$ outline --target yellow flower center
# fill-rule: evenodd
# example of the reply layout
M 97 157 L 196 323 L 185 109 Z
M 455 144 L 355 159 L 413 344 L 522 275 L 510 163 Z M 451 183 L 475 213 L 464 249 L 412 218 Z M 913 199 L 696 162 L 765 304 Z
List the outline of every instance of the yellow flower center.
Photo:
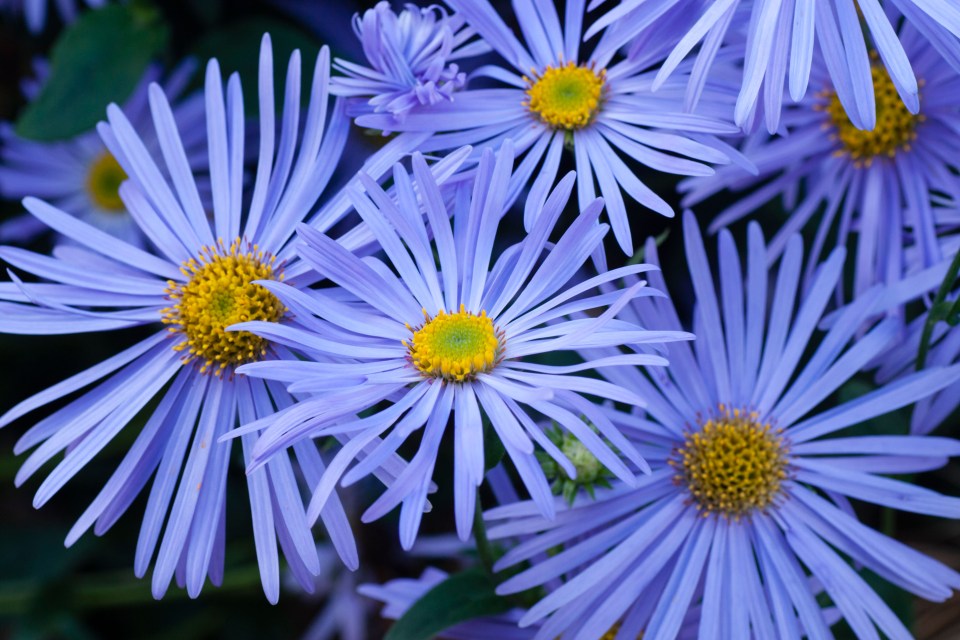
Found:
M 266 352 L 267 340 L 246 331 L 225 331 L 226 327 L 245 321 L 279 321 L 286 310 L 277 298 L 262 286 L 253 283 L 257 280 L 282 280 L 282 274 L 276 278 L 274 266 L 275 257 L 237 238 L 227 249 L 222 242 L 202 249 L 197 259 L 190 259 L 181 266 L 181 270 L 188 280 L 185 284 L 169 281 L 166 292 L 173 305 L 162 310 L 162 322 L 171 325 L 168 331 L 185 334 L 186 340 L 178 343 L 173 349 L 189 352 L 183 361 L 202 360 L 201 373 L 213 373 L 220 377 L 226 368 L 260 359 Z
M 529 86 L 526 92 L 528 98 L 525 104 L 532 113 L 545 123 L 557 129 L 574 130 L 586 126 L 598 112 L 605 80 L 605 70 L 598 73 L 588 66 L 579 66 L 571 62 L 566 65 L 557 67 L 549 66 L 538 76 L 533 79 L 524 78 Z
M 756 510 L 763 510 L 770 506 L 780 494 L 783 480 L 787 477 L 788 449 L 782 436 L 782 431 L 760 423 L 756 413 L 735 409 L 731 411 L 721 404 L 719 414 L 686 435 L 684 444 L 669 463 L 678 471 L 674 481 L 686 485 L 703 516 L 715 514 L 738 520 Z
M 119 187 L 128 177 L 114 156 L 108 152 L 103 152 L 91 165 L 87 177 L 87 188 L 91 201 L 101 209 L 111 212 L 125 212 L 125 207 L 119 195 Z
M 461 304 L 459 312 L 446 313 L 442 310 L 432 319 L 424 309 L 425 323 L 415 330 L 408 325 L 413 333 L 412 340 L 402 342 L 408 348 L 411 362 L 425 377 L 438 378 L 453 382 L 462 382 L 475 378 L 478 373 L 490 371 L 497 363 L 502 351 L 501 345 L 502 333 L 497 331 L 491 319 L 483 311 L 478 315 L 468 312 Z
M 916 125 L 924 120 L 923 115 L 910 113 L 902 101 L 886 70 L 881 64 L 874 62 L 871 69 L 876 103 L 876 124 L 873 130 L 861 130 L 854 126 L 835 92 L 828 93 L 829 101 L 823 109 L 827 110 L 832 126 L 836 130 L 835 137 L 843 147 L 836 152 L 839 156 L 849 154 L 857 167 L 870 166 L 876 157 L 894 157 L 899 150 L 910 151 L 911 143 L 917 138 Z

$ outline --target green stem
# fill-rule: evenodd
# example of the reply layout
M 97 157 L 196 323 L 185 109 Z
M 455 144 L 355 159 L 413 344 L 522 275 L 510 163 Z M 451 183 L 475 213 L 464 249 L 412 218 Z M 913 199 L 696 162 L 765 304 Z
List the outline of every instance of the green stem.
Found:
M 895 537 L 896 529 L 896 511 L 889 507 L 884 507 L 882 513 L 882 529 L 884 534 L 890 537 Z
M 480 497 L 480 493 L 478 488 L 474 517 L 473 528 L 473 533 L 479 557 L 482 564 L 485 569 L 491 576 L 495 575 L 493 567 L 496 559 L 494 550 L 489 540 L 483 518 L 483 512 Z
M 950 311 L 944 312 L 945 301 L 960 273 L 960 250 L 955 255 L 953 260 L 931 306 L 922 332 L 916 367 L 918 371 L 925 367 L 931 344 L 934 329 L 937 323 L 950 315 Z

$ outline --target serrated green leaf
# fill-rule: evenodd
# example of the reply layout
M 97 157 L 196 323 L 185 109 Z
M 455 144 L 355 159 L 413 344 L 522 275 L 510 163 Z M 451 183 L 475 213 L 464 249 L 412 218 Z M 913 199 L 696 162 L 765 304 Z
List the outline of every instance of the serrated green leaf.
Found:
M 95 11 L 86 12 L 66 30 L 54 47 L 50 59 L 50 74 L 37 98 L 25 108 L 16 126 L 16 133 L 21 137 L 41 141 L 53 141 L 72 137 L 91 130 L 105 116 L 106 108 L 111 102 L 121 103 L 127 99 L 138 84 L 151 60 L 165 48 L 168 38 L 168 29 L 157 9 L 147 4 L 134 3 L 129 5 L 111 5 Z
M 508 611 L 512 606 L 508 600 L 495 594 L 495 584 L 490 575 L 480 568 L 472 568 L 450 577 L 433 588 L 411 606 L 386 634 L 385 640 L 429 640 L 442 631 L 462 622 L 484 616 L 496 615 Z
M 200 86 L 203 81 L 203 69 L 208 59 L 217 58 L 224 78 L 237 71 L 242 79 L 245 110 L 248 116 L 258 115 L 257 85 L 260 46 L 263 35 L 269 32 L 273 49 L 274 81 L 278 88 L 275 93 L 279 110 L 289 57 L 294 50 L 300 50 L 302 62 L 302 73 L 307 79 L 312 76 L 314 62 L 320 49 L 320 43 L 310 35 L 280 20 L 259 17 L 241 20 L 209 33 L 198 42 L 190 53 L 202 62 L 201 71 L 198 75 L 196 85 Z M 301 104 L 306 105 L 309 100 L 309 83 L 301 87 Z

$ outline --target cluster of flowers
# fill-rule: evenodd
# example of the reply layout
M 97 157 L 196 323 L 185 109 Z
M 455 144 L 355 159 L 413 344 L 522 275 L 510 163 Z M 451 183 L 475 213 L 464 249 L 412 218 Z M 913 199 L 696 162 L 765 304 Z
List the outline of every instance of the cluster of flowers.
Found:
M 216 59 L 207 63 L 204 95 L 181 99 L 188 72 L 151 70 L 124 108 L 112 105 L 95 133 L 55 145 L 28 142 L 4 128 L 0 193 L 23 199 L 28 215 L 3 225 L 4 237 L 22 239 L 49 227 L 64 240 L 49 256 L 5 245 L 10 281 L 0 283 L 0 332 L 43 336 L 155 326 L 152 336 L 16 405 L 0 417 L 1 427 L 56 401 L 68 400 L 25 432 L 15 451 L 33 450 L 16 476 L 19 484 L 56 459 L 33 501 L 42 506 L 139 415 L 148 414 L 118 467 L 72 528 L 68 545 L 89 529 L 104 534 L 150 484 L 134 566 L 161 598 L 174 578 L 193 595 L 223 579 L 227 473 L 246 473 L 253 535 L 265 596 L 274 603 L 280 592 L 280 550 L 294 577 L 308 590 L 322 566 L 310 527 L 320 519 L 342 563 L 354 570 L 361 562 L 338 489 L 375 475 L 385 488 L 361 516 L 368 523 L 399 508 L 399 540 L 407 550 L 417 539 L 441 447 L 453 447 L 454 528 L 463 541 L 480 532 L 502 545 L 492 562 L 501 595 L 524 594 L 525 606 L 453 627 L 443 637 L 479 639 L 829 638 L 831 624 L 843 618 L 860 638 L 910 638 L 910 633 L 862 577 L 861 566 L 923 599 L 943 601 L 960 587 L 960 574 L 859 522 L 850 499 L 921 514 L 959 518 L 960 501 L 893 477 L 936 469 L 960 452 L 960 441 L 928 435 L 960 402 L 960 333 L 938 326 L 927 366 L 913 367 L 924 317 L 908 318 L 905 305 L 939 286 L 960 246 L 960 8 L 931 0 L 663 0 L 593 1 L 516 0 L 506 20 L 485 0 L 448 0 L 446 9 L 376 5 L 352 24 L 367 59 L 357 63 L 318 55 L 301 119 L 301 57 L 292 55 L 277 114 L 270 37 L 260 51 L 258 131 L 247 128 L 239 76 L 223 81 Z M 721 192 L 742 193 L 713 222 L 719 261 L 712 267 L 694 212 L 682 212 L 682 234 L 695 302 L 688 333 L 660 272 L 657 242 L 642 242 L 644 263 L 608 269 L 609 251 L 636 252 L 634 233 L 649 211 L 673 217 L 673 208 L 637 175 L 642 168 L 682 176 L 683 207 L 694 207 Z M 446 577 L 432 569 L 419 578 L 363 587 L 395 618 Z M 331 188 L 352 124 L 391 136 L 341 188 Z M 773 199 L 792 212 L 769 243 L 752 221 L 742 248 L 726 228 Z M 915 406 L 909 435 L 849 435 L 846 428 L 909 405 Z M 840 403 L 836 391 L 859 372 L 877 370 L 877 389 Z M 500 504 L 481 514 L 477 489 L 487 484 Z M 247 468 L 230 470 L 234 444 Z M 575 189 L 576 216 L 563 216 Z M 810 248 L 797 232 L 815 229 Z

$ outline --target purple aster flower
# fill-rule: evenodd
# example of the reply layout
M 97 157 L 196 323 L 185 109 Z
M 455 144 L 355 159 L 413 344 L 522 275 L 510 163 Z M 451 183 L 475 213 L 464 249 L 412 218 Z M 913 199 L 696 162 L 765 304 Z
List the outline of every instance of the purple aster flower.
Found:
M 18 486 L 53 459 L 63 456 L 39 487 L 33 504 L 42 506 L 153 401 L 157 403 L 114 474 L 68 534 L 69 545 L 92 526 L 98 535 L 110 528 L 154 476 L 136 552 L 135 573 L 142 577 L 155 559 L 152 581 L 155 596 L 163 596 L 174 574 L 194 597 L 208 578 L 217 585 L 223 577 L 226 481 L 233 447 L 217 440 L 240 423 L 248 423 L 294 404 L 283 386 L 234 374 L 240 363 L 290 355 L 284 348 L 246 332 L 225 332 L 226 326 L 253 319 L 285 325 L 294 321 L 287 307 L 257 281 L 294 281 L 307 270 L 292 259 L 290 237 L 323 193 L 342 153 L 349 125 L 342 103 L 328 104 L 329 52 L 324 48 L 317 59 L 305 119 L 299 117 L 301 68 L 299 51 L 290 56 L 282 119 L 276 123 L 272 52 L 269 37 L 263 37 L 259 79 L 260 127 L 259 160 L 249 199 L 243 192 L 244 110 L 239 76 L 232 74 L 225 89 L 216 59 L 207 64 L 205 101 L 213 211 L 203 207 L 168 100 L 159 86 L 151 85 L 148 94 L 163 170 L 123 112 L 113 104 L 98 131 L 129 178 L 120 188 L 121 199 L 157 253 L 149 253 L 113 237 L 36 198 L 23 202 L 34 216 L 76 244 L 58 248 L 50 258 L 10 246 L 0 249 L 3 260 L 46 281 L 0 283 L 0 331 L 21 334 L 69 334 L 143 326 L 156 327 L 155 334 L 105 361 L 19 403 L 0 418 L 3 426 L 46 404 L 89 388 L 29 429 L 15 446 L 18 453 L 36 447 L 16 476 Z M 279 591 L 278 542 L 294 575 L 304 582 L 321 569 L 300 496 L 300 481 L 314 487 L 326 468 L 313 444 L 303 441 L 247 476 L 255 544 L 266 597 L 275 602 Z M 348 567 L 358 566 L 355 544 L 341 503 L 334 495 L 320 513 L 335 548 Z M 321 229 L 348 211 L 333 197 L 312 219 Z M 390 144 L 366 168 L 377 177 L 397 159 Z M 256 433 L 248 433 L 240 440 L 244 460 L 249 463 Z M 393 460 L 385 460 L 380 476 L 391 483 L 399 471 Z
M 378 129 L 425 132 L 435 135 L 418 149 L 425 152 L 452 149 L 465 145 L 498 147 L 511 139 L 518 154 L 525 154 L 511 185 L 511 200 L 538 172 L 529 197 L 541 200 L 556 180 L 563 150 L 571 151 L 579 178 L 577 184 L 580 209 L 586 208 L 595 197 L 597 184 L 604 199 L 615 238 L 626 254 L 634 253 L 624 195 L 665 216 L 674 215 L 669 204 L 642 182 L 625 158 L 652 169 L 678 175 L 712 175 L 713 169 L 707 165 L 729 163 L 729 149 L 712 135 L 738 132 L 728 120 L 734 95 L 721 76 L 705 85 L 698 115 L 683 112 L 681 97 L 684 83 L 679 78 L 656 94 L 650 91 L 659 52 L 613 63 L 614 51 L 599 52 L 609 36 L 605 34 L 590 56 L 581 51 L 584 0 L 569 0 L 562 23 L 553 2 L 515 2 L 515 15 L 526 42 L 524 47 L 487 0 L 447 2 L 504 59 L 506 66 L 492 65 L 476 70 L 473 75 L 489 77 L 497 86 L 458 92 L 454 100 L 416 107 L 399 124 L 388 114 L 369 114 L 356 118 L 357 125 Z M 534 221 L 527 215 L 524 224 L 529 230 Z M 539 207 L 527 207 L 527 214 L 537 213 Z
M 628 0 L 616 4 L 594 24 L 588 35 L 615 24 L 618 37 L 608 45 L 615 48 L 634 38 L 642 44 L 665 36 L 676 44 L 657 75 L 654 87 L 662 85 L 699 43 L 695 72 L 690 81 L 695 86 L 708 75 L 722 43 L 746 43 L 741 85 L 735 113 L 736 124 L 744 126 L 751 120 L 760 101 L 761 89 L 768 114 L 767 127 L 776 132 L 784 84 L 795 103 L 807 94 L 816 43 L 827 60 L 832 84 L 839 88 L 840 98 L 856 128 L 873 129 L 876 121 L 872 67 L 878 62 L 868 55 L 867 33 L 908 112 L 918 111 L 918 81 L 911 67 L 910 50 L 895 33 L 898 19 L 903 16 L 954 68 L 960 71 L 960 8 L 955 3 L 924 0 L 893 0 L 883 5 L 877 0 L 821 0 L 815 1 L 773 0 L 664 0 L 653 9 L 642 0 Z M 605 1 L 592 0 L 591 10 Z
M 606 379 L 647 399 L 647 412 L 622 413 L 606 408 L 608 418 L 635 441 L 656 470 L 633 487 L 621 485 L 599 493 L 596 501 L 583 497 L 549 521 L 528 501 L 489 511 L 492 539 L 531 534 L 497 562 L 498 570 L 529 560 L 533 565 L 500 584 L 499 593 L 517 593 L 566 576 L 565 582 L 532 606 L 520 624 L 542 623 L 536 639 L 588 640 L 617 622 L 645 630 L 644 640 L 673 638 L 690 606 L 701 606 L 700 631 L 721 638 L 830 638 L 829 621 L 814 599 L 821 587 L 858 637 L 911 638 L 908 630 L 850 564 L 850 560 L 902 588 L 930 600 L 945 601 L 960 584 L 960 574 L 857 521 L 850 498 L 916 513 L 954 518 L 960 516 L 960 500 L 888 477 L 939 468 L 960 451 L 960 441 L 926 436 L 844 436 L 843 429 L 926 397 L 960 380 L 960 365 L 930 368 L 826 410 L 816 411 L 835 391 L 896 339 L 897 322 L 881 320 L 857 340 L 857 335 L 883 295 L 877 287 L 844 309 L 824 336 L 812 337 L 841 274 L 844 252 L 838 248 L 816 271 L 814 287 L 795 304 L 803 251 L 799 235 L 790 240 L 769 293 L 768 255 L 758 224 L 750 225 L 744 272 L 733 237 L 725 230 L 719 235 L 719 297 L 695 219 L 688 212 L 684 219 L 686 253 L 697 303 L 693 322 L 698 338 L 695 343 L 668 343 L 671 368 L 637 372 L 622 368 L 601 370 Z M 680 325 L 668 298 L 637 299 L 630 308 L 640 323 Z M 646 255 L 656 263 L 656 244 L 648 240 Z M 666 290 L 658 273 L 653 272 L 650 283 Z M 797 366 L 807 351 L 812 354 L 804 367 Z
M 945 255 L 937 236 L 958 226 L 956 202 L 960 201 L 960 183 L 955 175 L 960 167 L 955 151 L 960 145 L 960 109 L 955 98 L 960 92 L 960 77 L 936 52 L 914 27 L 906 23 L 899 33 L 901 43 L 910 55 L 920 81 L 919 111 L 914 115 L 903 105 L 884 66 L 875 58 L 872 68 L 872 82 L 876 90 L 877 126 L 872 132 L 857 129 L 845 111 L 822 56 L 814 60 L 811 76 L 817 91 L 804 97 L 797 105 L 783 110 L 783 124 L 789 135 L 769 136 L 759 131 L 743 143 L 741 150 L 760 171 L 756 177 L 734 167 L 724 167 L 713 177 L 689 179 L 681 185 L 684 206 L 692 206 L 725 189 L 744 195 L 717 216 L 710 228 L 712 232 L 749 214 L 771 199 L 780 198 L 791 215 L 770 244 L 772 256 L 780 255 L 792 234 L 816 220 L 817 230 L 809 262 L 812 270 L 830 238 L 842 247 L 852 238 L 857 239 L 852 297 L 857 297 L 878 282 L 889 284 L 941 261 Z
M 33 33 L 42 32 L 46 24 L 48 4 L 51 0 L 0 0 L 0 11 L 15 13 L 23 13 L 29 30 Z M 70 22 L 74 20 L 77 14 L 76 0 L 56 0 L 55 3 L 63 22 Z M 85 4 L 93 8 L 97 8 L 105 5 L 105 0 L 84 0 Z
M 401 121 L 413 107 L 452 100 L 454 93 L 466 87 L 466 76 L 453 61 L 478 55 L 490 49 L 480 40 L 469 41 L 475 33 L 456 15 L 448 15 L 442 8 L 435 6 L 422 8 L 409 4 L 398 14 L 391 10 L 390 3 L 383 0 L 365 12 L 354 16 L 353 26 L 368 66 L 337 58 L 333 66 L 345 76 L 333 78 L 332 92 L 337 95 L 367 99 L 352 115 L 369 112 L 386 113 Z
M 362 478 L 422 427 L 420 447 L 407 469 L 362 515 L 365 522 L 378 519 L 402 503 L 399 537 L 404 548 L 411 548 L 420 524 L 435 462 L 449 419 L 453 417 L 454 487 L 457 532 L 465 540 L 472 528 L 477 488 L 484 481 L 484 437 L 498 437 L 531 494 L 547 515 L 554 513 L 551 492 L 534 452 L 536 443 L 572 476 L 573 466 L 530 416 L 546 416 L 573 433 L 619 478 L 632 483 L 635 474 L 583 420 L 582 415 L 639 470 L 648 471 L 645 461 L 582 394 L 640 405 L 643 400 L 610 383 L 575 374 L 610 366 L 667 364 L 659 355 L 630 353 L 564 366 L 531 363 L 531 357 L 589 346 L 651 343 L 690 338 L 680 331 L 652 332 L 615 317 L 629 298 L 657 293 L 638 284 L 626 290 L 599 294 L 598 285 L 650 268 L 644 265 L 621 268 L 577 283 L 573 279 L 609 229 L 597 223 L 603 201 L 592 201 L 554 245 L 547 242 L 572 190 L 576 176 L 568 174 L 544 202 L 527 201 L 527 206 L 542 207 L 528 236 L 505 250 L 491 263 L 498 226 L 505 210 L 514 159 L 509 141 L 496 156 L 488 148 L 482 156 L 472 185 L 462 182 L 453 197 L 453 226 L 439 190 L 420 155 L 413 156 L 414 181 L 399 164 L 393 172 L 397 198 L 391 198 L 373 181 L 361 175 L 366 194 L 349 188 L 351 202 L 377 239 L 388 260 L 358 258 L 323 234 L 302 227 L 301 258 L 357 300 L 343 300 L 321 289 L 309 297 L 281 283 L 262 283 L 310 327 L 294 329 L 260 321 L 237 326 L 303 353 L 303 361 L 251 363 L 239 372 L 287 383 L 291 393 L 315 393 L 268 423 L 255 449 L 255 462 L 306 438 L 349 434 L 349 441 L 334 457 L 310 504 L 308 516 L 315 517 L 338 482 L 346 486 Z M 598 317 L 569 319 L 565 316 L 590 309 L 603 310 Z M 369 457 L 348 470 L 358 452 L 367 450 Z M 357 418 L 385 399 L 392 405 Z M 485 435 L 480 416 L 487 416 L 493 429 Z M 385 434 L 382 444 L 373 447 L 371 440 Z M 470 149 L 454 153 L 462 160 Z M 435 267 L 433 247 L 440 258 Z
M 0 131 L 0 195 L 11 200 L 29 196 L 39 197 L 95 227 L 134 245 L 143 247 L 145 238 L 120 198 L 119 187 L 127 176 L 115 158 L 108 150 L 94 130 L 63 141 L 47 143 L 19 138 L 9 123 L 1 123 Z M 178 66 L 163 82 L 164 93 L 174 102 L 173 115 L 179 130 L 184 132 L 182 139 L 189 167 L 195 173 L 205 173 L 207 158 L 202 94 L 182 98 L 196 67 L 193 63 Z M 161 68 L 151 65 L 123 107 L 124 114 L 139 130 L 146 130 L 151 123 L 148 93 L 149 86 L 161 80 Z M 0 225 L 0 240 L 25 242 L 49 228 L 33 216 L 23 214 Z M 159 153 L 160 143 L 151 131 L 144 136 L 144 143 L 151 154 Z M 200 180 L 201 198 L 209 201 L 209 184 Z M 39 76 L 44 79 L 48 73 L 44 65 L 39 66 Z M 31 87 L 25 92 L 35 97 L 39 87 Z

